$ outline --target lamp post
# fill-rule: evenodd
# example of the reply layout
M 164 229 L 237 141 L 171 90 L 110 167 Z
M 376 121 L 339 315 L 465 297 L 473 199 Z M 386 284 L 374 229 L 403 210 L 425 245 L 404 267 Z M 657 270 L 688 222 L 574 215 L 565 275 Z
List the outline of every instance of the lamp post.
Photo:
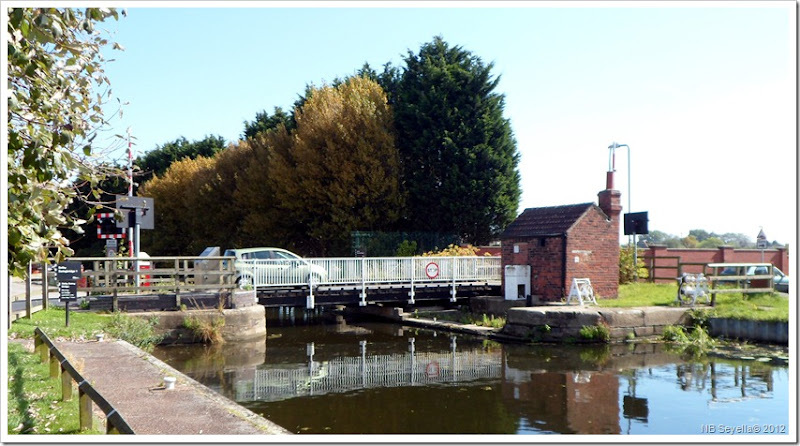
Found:
M 626 147 L 627 151 L 627 181 L 628 209 L 628 213 L 632 212 L 631 203 L 631 176 L 630 147 L 626 144 L 620 144 L 616 142 L 611 142 L 613 143 L 607 147 L 610 149 L 611 161 L 611 167 L 612 171 L 615 171 L 615 149 L 622 147 Z M 635 232 L 632 236 L 632 242 L 634 258 L 634 277 L 638 279 L 637 257 L 638 251 L 636 244 L 636 236 Z

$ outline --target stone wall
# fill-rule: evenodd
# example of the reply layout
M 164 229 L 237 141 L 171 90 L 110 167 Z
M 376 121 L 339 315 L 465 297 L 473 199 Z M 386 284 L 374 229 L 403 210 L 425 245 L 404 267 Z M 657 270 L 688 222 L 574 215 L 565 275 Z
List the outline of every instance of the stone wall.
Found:
M 159 320 L 155 327 L 156 333 L 165 336 L 161 343 L 165 344 L 184 343 L 195 343 L 200 342 L 191 331 L 183 327 L 185 320 L 190 317 L 213 319 L 223 317 L 225 321 L 222 331 L 222 335 L 225 342 L 234 342 L 247 341 L 266 338 L 266 314 L 265 307 L 258 305 L 235 309 L 215 310 L 163 311 L 128 313 L 129 316 L 142 318 L 148 320 L 154 316 Z
M 630 336 L 639 337 L 657 336 L 662 334 L 665 326 L 686 324 L 688 320 L 687 309 L 659 307 L 633 308 L 614 308 L 559 306 L 552 307 L 529 307 L 508 309 L 507 322 L 502 334 L 523 339 L 547 342 L 561 342 L 567 340 L 582 341 L 580 331 L 582 327 L 602 325 L 608 328 L 612 342 L 624 340 Z

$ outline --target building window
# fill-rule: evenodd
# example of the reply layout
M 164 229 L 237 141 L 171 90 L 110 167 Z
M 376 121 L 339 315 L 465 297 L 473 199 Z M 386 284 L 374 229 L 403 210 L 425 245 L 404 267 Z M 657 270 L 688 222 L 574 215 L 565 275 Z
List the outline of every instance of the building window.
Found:
M 540 238 L 539 241 L 539 246 L 541 247 L 545 247 L 546 245 L 546 239 L 544 238 Z

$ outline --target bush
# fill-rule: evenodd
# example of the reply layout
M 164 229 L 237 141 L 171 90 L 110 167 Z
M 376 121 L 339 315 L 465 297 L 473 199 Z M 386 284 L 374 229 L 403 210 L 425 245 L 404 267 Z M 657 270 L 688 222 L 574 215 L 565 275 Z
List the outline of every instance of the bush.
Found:
M 182 324 L 184 328 L 190 330 L 196 339 L 200 339 L 203 343 L 220 344 L 224 343 L 222 329 L 225 324 L 225 320 L 223 316 L 215 317 L 207 317 L 189 316 L 184 319 Z
M 608 327 L 604 325 L 594 325 L 592 326 L 584 326 L 580 328 L 579 334 L 582 339 L 590 341 L 609 342 L 610 340 L 610 331 Z
M 155 334 L 155 327 L 159 320 L 155 317 L 146 320 L 139 318 L 127 316 L 120 312 L 116 312 L 106 326 L 104 327 L 106 332 L 115 338 L 124 340 L 146 351 L 151 351 L 153 347 L 161 341 L 164 337 Z
M 633 247 L 629 245 L 620 249 L 619 267 L 619 284 L 625 284 L 635 282 L 635 271 L 633 263 Z M 649 276 L 648 271 L 642 259 L 637 257 L 638 273 L 638 278 L 643 279 Z

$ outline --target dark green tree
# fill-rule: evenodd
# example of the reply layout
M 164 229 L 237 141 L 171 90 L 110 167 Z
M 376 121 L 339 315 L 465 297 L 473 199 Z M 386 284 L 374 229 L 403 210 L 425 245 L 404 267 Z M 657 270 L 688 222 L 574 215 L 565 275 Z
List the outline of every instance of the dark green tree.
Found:
M 439 36 L 431 42 L 424 44 L 417 55 L 410 52 L 405 59 L 406 67 L 399 80 L 393 95 L 398 148 L 401 154 L 404 188 L 407 193 L 408 212 L 406 217 L 412 230 L 454 232 L 466 242 L 477 244 L 487 243 L 499 234 L 516 215 L 520 196 L 518 164 L 519 156 L 509 121 L 503 117 L 504 95 L 495 92 L 499 79 L 491 76 L 492 64 L 485 64 L 477 57 L 458 46 L 451 47 Z
M 194 159 L 200 156 L 209 158 L 214 156 L 218 152 L 226 148 L 227 142 L 220 136 L 216 136 L 210 135 L 201 140 L 189 142 L 185 137 L 181 137 L 173 141 L 157 147 L 153 150 L 136 158 L 135 164 L 141 171 L 139 184 L 142 184 L 150 179 L 155 175 L 163 175 L 172 163 L 186 158 Z
M 281 107 L 275 107 L 274 111 L 271 115 L 265 110 L 257 113 L 254 121 L 244 121 L 245 129 L 241 139 L 249 139 L 260 133 L 268 130 L 272 130 L 277 128 L 279 124 L 283 124 L 289 130 L 294 129 L 296 125 L 293 114 L 284 112 Z

